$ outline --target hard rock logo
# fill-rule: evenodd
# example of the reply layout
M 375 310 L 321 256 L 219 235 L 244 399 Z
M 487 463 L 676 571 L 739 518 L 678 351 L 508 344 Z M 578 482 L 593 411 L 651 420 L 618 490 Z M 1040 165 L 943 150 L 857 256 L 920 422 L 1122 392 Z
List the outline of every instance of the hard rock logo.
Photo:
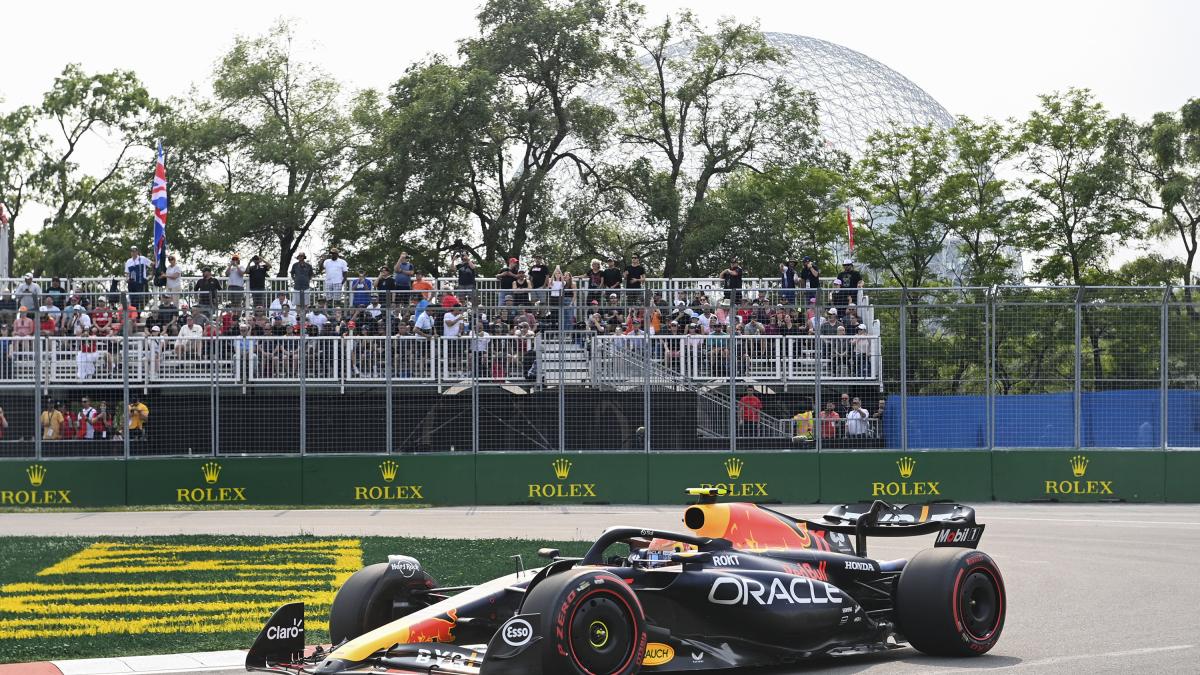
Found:
M 596 483 L 574 483 L 566 482 L 569 478 L 573 463 L 563 456 L 551 462 L 553 473 L 559 483 L 528 483 L 528 499 L 540 498 L 544 499 L 565 498 L 597 498 Z
M 389 458 L 378 465 L 379 475 L 387 485 L 361 485 L 353 487 L 353 501 L 408 501 L 423 500 L 423 485 L 416 484 L 402 485 L 394 485 L 399 473 L 400 464 Z
M 1088 469 L 1089 461 L 1085 455 L 1076 455 L 1068 459 L 1072 475 L 1076 480 L 1045 480 L 1044 485 L 1044 494 L 1049 495 L 1114 495 L 1112 480 L 1078 480 L 1084 478 Z
M 906 455 L 895 462 L 901 480 L 888 482 L 880 481 L 872 482 L 871 497 L 888 496 L 940 496 L 940 481 L 904 480 L 909 479 L 914 475 L 918 460 Z
M 67 505 L 72 504 L 70 490 L 44 489 L 31 489 L 29 490 L 0 490 L 0 505 L 34 506 L 59 505 Z M 39 488 L 43 485 L 49 470 L 43 465 L 39 464 L 32 464 L 27 467 L 25 472 L 31 488 Z
M 176 489 L 176 503 L 207 503 L 246 502 L 246 487 L 201 487 L 189 488 L 184 487 Z M 214 485 L 219 482 L 222 467 L 218 462 L 210 461 L 201 465 L 200 469 L 204 482 L 209 485 Z
M 722 465 L 729 482 L 721 483 L 702 483 L 701 487 L 706 488 L 719 487 L 724 488 L 728 496 L 739 497 L 769 497 L 767 483 L 751 482 L 743 482 L 739 481 L 747 462 L 735 457 L 728 457 Z

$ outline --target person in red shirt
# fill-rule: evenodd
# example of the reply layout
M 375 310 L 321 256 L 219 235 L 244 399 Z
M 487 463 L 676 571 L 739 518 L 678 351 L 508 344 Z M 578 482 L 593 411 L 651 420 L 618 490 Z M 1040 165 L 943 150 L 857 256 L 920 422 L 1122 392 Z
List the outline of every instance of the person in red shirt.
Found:
M 40 330 L 42 335 L 55 335 L 57 331 L 57 326 L 54 317 L 49 314 L 42 315 Z
M 96 307 L 90 312 L 93 326 L 102 331 L 110 326 L 113 321 L 112 313 L 108 307 L 106 299 L 102 298 L 98 298 Z
M 753 389 L 748 389 L 744 395 L 739 398 L 739 418 L 741 430 L 739 435 L 748 436 L 755 436 L 760 422 L 763 405 L 762 401 L 755 393 Z
M 838 435 L 838 431 L 840 416 L 835 410 L 833 401 L 826 400 L 825 405 L 825 409 L 820 413 L 822 438 L 827 439 L 835 439 Z

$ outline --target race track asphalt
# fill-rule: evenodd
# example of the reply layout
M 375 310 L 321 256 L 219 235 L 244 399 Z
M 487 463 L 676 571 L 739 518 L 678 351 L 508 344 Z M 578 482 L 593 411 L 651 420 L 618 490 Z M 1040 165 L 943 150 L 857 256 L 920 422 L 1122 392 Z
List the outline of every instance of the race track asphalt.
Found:
M 980 548 L 993 555 L 1005 577 L 1010 603 L 1003 637 L 990 655 L 969 659 L 930 658 L 908 648 L 882 654 L 825 660 L 808 665 L 752 673 L 929 673 L 941 675 L 990 671 L 1032 673 L 1200 673 L 1200 505 L 1130 505 L 988 504 L 977 505 L 978 520 L 988 525 Z M 156 512 L 16 513 L 0 514 L 0 535 L 131 535 L 210 534 L 356 536 L 518 537 L 556 539 L 591 539 L 605 527 L 618 524 L 681 529 L 679 507 L 564 506 L 560 507 L 472 507 L 417 510 L 172 511 Z M 903 557 L 933 543 L 931 537 L 871 540 L 869 554 L 881 558 Z M 780 508 L 798 516 L 818 516 L 825 507 L 806 505 Z

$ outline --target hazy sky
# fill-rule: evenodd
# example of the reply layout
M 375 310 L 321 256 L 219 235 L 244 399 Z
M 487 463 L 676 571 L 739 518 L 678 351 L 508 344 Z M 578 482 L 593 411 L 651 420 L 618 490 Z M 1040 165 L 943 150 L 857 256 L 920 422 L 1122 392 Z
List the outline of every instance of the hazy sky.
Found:
M 750 0 L 642 0 L 653 19 L 686 6 L 707 22 L 728 15 L 743 20 L 759 19 L 764 30 L 810 35 L 855 49 L 889 66 L 921 86 L 952 113 L 1003 118 L 1022 115 L 1036 105 L 1036 94 L 1073 86 L 1090 87 L 1111 110 L 1144 119 L 1157 110 L 1177 110 L 1188 98 L 1200 96 L 1200 2 L 1185 0 L 1112 1 L 1010 0 L 1006 2 L 914 1 L 813 2 Z M 385 88 L 408 64 L 430 52 L 453 52 L 457 40 L 473 32 L 477 0 L 378 3 L 322 0 L 212 0 L 197 4 L 63 0 L 5 3 L 0 62 L 0 110 L 36 102 L 66 62 L 80 62 L 88 72 L 120 68 L 134 69 L 157 98 L 185 93 L 192 84 L 204 85 L 216 59 L 230 46 L 233 35 L 263 34 L 278 17 L 296 18 L 301 38 L 315 42 L 313 59 L 352 88 Z

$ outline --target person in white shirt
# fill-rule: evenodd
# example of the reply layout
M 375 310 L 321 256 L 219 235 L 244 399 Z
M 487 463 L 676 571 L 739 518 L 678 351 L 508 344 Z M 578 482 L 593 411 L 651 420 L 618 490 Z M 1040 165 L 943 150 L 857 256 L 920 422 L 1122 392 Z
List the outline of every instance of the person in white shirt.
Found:
M 423 311 L 416 317 L 414 326 L 417 334 L 423 337 L 433 337 L 434 323 L 428 311 Z
M 57 325 L 60 323 L 61 309 L 55 305 L 54 298 L 48 295 L 44 297 L 44 303 L 39 308 L 39 312 L 43 315 L 51 315 Z
M 168 255 L 168 264 L 164 272 L 165 280 L 165 286 L 168 296 L 168 301 L 173 303 L 176 302 L 182 290 L 182 271 L 176 262 L 176 257 L 173 255 Z
M 323 333 L 326 325 L 328 324 L 329 320 L 324 311 L 318 308 L 314 311 L 309 311 L 306 316 L 308 323 L 317 327 L 319 332 Z
M 81 401 L 82 405 L 79 415 L 79 423 L 84 425 L 84 439 L 94 439 L 94 431 L 93 423 L 97 410 L 92 407 L 88 398 L 84 396 Z
M 858 437 L 867 436 L 869 429 L 869 425 L 868 421 L 869 415 L 868 411 L 861 407 L 861 400 L 857 397 L 852 399 L 851 408 L 845 415 L 845 428 L 848 437 Z
M 447 309 L 443 319 L 443 336 L 447 338 L 454 338 L 459 336 L 462 332 L 462 325 L 463 319 L 457 307 L 451 307 Z
M 326 296 L 331 302 L 343 299 L 341 293 L 348 267 L 346 260 L 339 257 L 339 250 L 331 249 L 328 257 L 322 261 Z
M 189 314 L 184 325 L 179 328 L 175 349 L 176 355 L 182 357 L 186 357 L 190 355 L 199 355 L 202 346 L 203 330 L 195 321 L 195 317 Z
M 281 292 L 277 296 L 270 304 L 269 309 L 273 315 L 282 311 L 283 305 L 288 304 L 288 293 Z
M 147 292 L 151 265 L 151 261 L 140 253 L 138 247 L 130 247 L 130 257 L 125 263 L 124 268 L 129 293 L 133 295 L 131 301 L 138 307 L 144 306 L 145 300 L 141 295 Z
M 23 307 L 27 310 L 31 310 L 38 305 L 38 299 L 42 291 L 39 285 L 33 281 L 32 274 L 28 273 L 24 275 L 22 283 L 17 285 L 13 292 L 19 307 Z
M 244 288 L 245 273 L 245 269 L 240 262 L 240 257 L 236 254 L 231 257 L 230 264 L 226 267 L 227 282 L 226 287 L 229 294 L 231 305 L 235 307 L 241 307 Z

